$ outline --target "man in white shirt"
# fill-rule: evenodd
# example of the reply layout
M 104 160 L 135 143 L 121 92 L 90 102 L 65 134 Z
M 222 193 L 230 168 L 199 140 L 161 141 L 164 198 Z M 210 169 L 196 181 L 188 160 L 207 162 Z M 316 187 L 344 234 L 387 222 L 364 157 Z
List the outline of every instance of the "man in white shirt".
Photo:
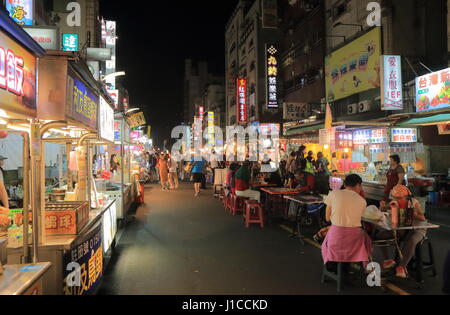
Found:
M 344 182 L 345 188 L 344 190 L 334 191 L 329 194 L 325 201 L 327 206 L 326 215 L 326 220 L 332 223 L 332 225 L 340 227 L 360 227 L 362 226 L 361 222 L 364 212 L 367 207 L 367 202 L 360 194 L 362 190 L 362 180 L 360 176 L 354 174 L 348 176 Z

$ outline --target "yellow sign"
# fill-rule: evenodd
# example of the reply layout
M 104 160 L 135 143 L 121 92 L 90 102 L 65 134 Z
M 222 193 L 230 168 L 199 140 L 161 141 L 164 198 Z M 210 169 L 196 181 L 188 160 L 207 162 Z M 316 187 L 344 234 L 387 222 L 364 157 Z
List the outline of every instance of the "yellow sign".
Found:
M 145 125 L 146 123 L 145 116 L 143 112 L 138 112 L 138 113 L 130 115 L 127 119 L 127 120 L 129 124 L 130 128 L 134 128 Z
M 381 33 L 380 26 L 376 28 L 326 57 L 325 61 L 326 77 L 326 85 L 327 97 L 329 101 L 342 99 L 361 92 L 380 87 L 380 66 L 381 44 Z

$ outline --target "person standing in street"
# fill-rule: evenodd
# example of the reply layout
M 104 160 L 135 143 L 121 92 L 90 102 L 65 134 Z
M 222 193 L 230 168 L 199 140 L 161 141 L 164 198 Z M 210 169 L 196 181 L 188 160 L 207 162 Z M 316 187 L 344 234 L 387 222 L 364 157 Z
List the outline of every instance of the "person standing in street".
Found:
M 191 161 L 192 170 L 191 171 L 193 179 L 195 193 L 195 197 L 198 197 L 201 191 L 202 183 L 204 182 L 205 178 L 205 174 L 206 160 L 202 157 L 201 161 L 196 161 L 194 157 Z M 197 156 L 201 156 L 201 152 L 197 152 Z
M 217 156 L 215 151 L 214 150 L 211 152 L 210 159 L 210 168 L 212 169 L 213 177 L 213 184 L 215 181 L 215 176 L 216 176 L 215 172 L 219 167 L 218 157 Z
M 390 157 L 390 167 L 388 172 L 386 176 L 387 176 L 387 182 L 385 190 L 384 201 L 387 202 L 390 200 L 390 196 L 392 189 L 398 185 L 403 185 L 404 183 L 405 172 L 404 168 L 400 165 L 400 157 L 397 155 L 393 155 L 391 156 Z
M 317 155 L 317 163 L 316 161 L 317 169 L 317 174 L 320 176 L 326 176 L 330 175 L 329 166 L 330 164 L 327 158 L 325 157 L 324 156 L 322 152 L 319 152 Z
M 162 154 L 160 159 L 159 162 L 160 179 L 161 181 L 162 190 L 168 190 L 168 178 L 169 174 L 168 161 L 168 156 L 164 154 Z
M 287 185 L 290 186 L 295 177 L 294 174 L 298 167 L 296 157 L 296 153 L 294 152 L 292 152 L 287 161 L 286 163 L 287 181 L 288 179 Z
M 178 171 L 178 163 L 171 158 L 173 157 L 170 156 L 168 161 L 169 173 L 169 179 L 170 189 L 177 189 L 179 188 Z

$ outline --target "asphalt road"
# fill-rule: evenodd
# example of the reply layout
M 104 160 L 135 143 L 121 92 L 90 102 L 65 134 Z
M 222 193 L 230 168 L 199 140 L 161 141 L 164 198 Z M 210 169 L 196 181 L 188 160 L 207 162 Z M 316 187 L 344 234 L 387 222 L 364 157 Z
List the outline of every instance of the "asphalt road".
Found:
M 335 283 L 320 284 L 322 265 L 320 250 L 312 245 L 301 246 L 297 239 L 291 239 L 288 232 L 277 225 L 270 226 L 263 229 L 256 225 L 248 229 L 245 228 L 241 216 L 234 217 L 223 209 L 222 205 L 218 199 L 213 198 L 211 189 L 204 192 L 195 199 L 192 185 L 182 184 L 181 189 L 174 191 L 161 191 L 160 186 L 154 185 L 147 186 L 145 197 L 146 204 L 138 209 L 134 219 L 129 221 L 116 247 L 116 252 L 106 272 L 100 294 L 137 295 L 268 295 L 337 294 Z M 363 280 L 353 279 L 346 282 L 342 294 L 394 294 L 391 290 L 385 291 L 379 288 L 369 288 Z M 431 288 L 413 293 L 439 293 L 439 279 L 432 279 Z M 415 283 L 409 279 L 406 286 L 411 292 L 415 290 Z

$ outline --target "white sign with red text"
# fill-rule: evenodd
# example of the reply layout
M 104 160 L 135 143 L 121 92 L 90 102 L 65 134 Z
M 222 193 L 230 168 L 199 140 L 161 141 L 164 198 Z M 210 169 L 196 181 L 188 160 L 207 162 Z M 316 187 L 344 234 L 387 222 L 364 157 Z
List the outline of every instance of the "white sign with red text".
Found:
M 381 72 L 381 98 L 382 110 L 389 111 L 399 110 L 403 110 L 403 94 L 401 64 L 401 56 L 387 55 L 383 55 L 381 58 L 382 69 Z

